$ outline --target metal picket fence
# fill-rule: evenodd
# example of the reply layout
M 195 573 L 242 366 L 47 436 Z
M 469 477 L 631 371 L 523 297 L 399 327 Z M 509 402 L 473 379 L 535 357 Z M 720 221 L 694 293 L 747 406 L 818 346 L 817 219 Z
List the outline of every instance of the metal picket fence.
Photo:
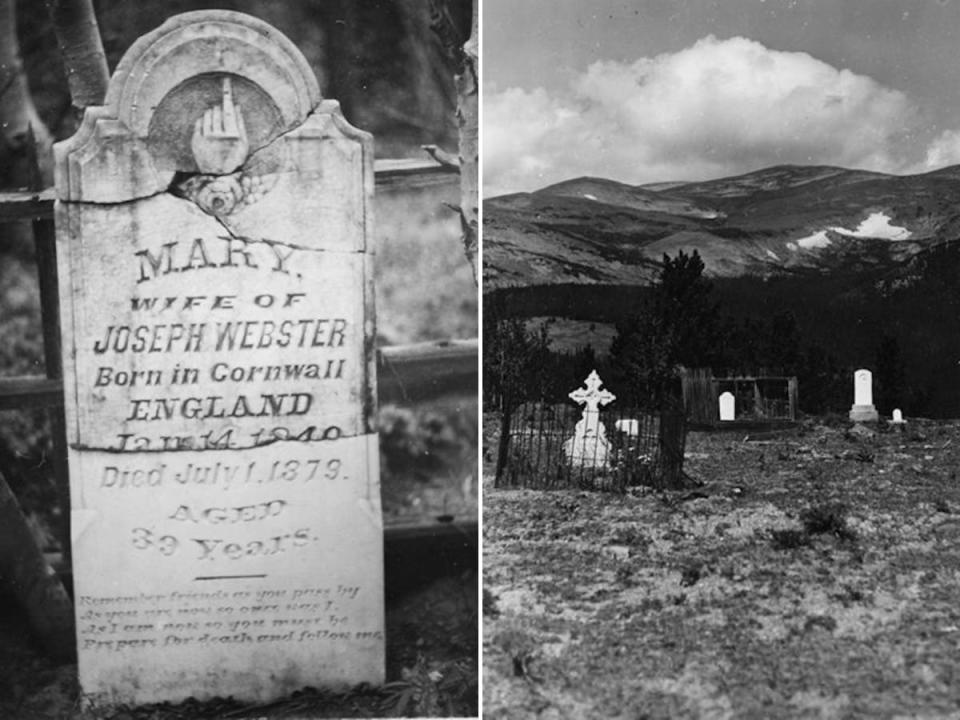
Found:
M 672 406 L 656 410 L 638 408 L 610 407 L 599 410 L 599 422 L 607 443 L 586 441 L 584 449 L 588 452 L 578 454 L 573 444 L 577 425 L 582 416 L 582 409 L 570 403 L 554 403 L 540 401 L 523 403 L 514 409 L 504 423 L 496 477 L 496 487 L 540 489 L 588 489 L 623 493 L 632 486 L 666 487 L 682 476 L 686 429 L 685 417 L 682 408 Z

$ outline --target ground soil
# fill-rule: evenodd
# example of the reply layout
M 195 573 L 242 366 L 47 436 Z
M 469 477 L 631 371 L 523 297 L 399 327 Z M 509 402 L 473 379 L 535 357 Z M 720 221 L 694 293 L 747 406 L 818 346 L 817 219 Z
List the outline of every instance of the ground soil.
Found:
M 684 469 L 705 484 L 694 490 L 663 494 L 636 487 L 625 495 L 582 490 L 542 491 L 493 489 L 490 447 L 495 447 L 495 417 L 485 419 L 483 661 L 485 718 L 960 718 L 960 501 L 960 422 L 912 421 L 903 429 L 852 427 L 848 421 L 807 420 L 798 429 L 777 433 L 691 433 Z

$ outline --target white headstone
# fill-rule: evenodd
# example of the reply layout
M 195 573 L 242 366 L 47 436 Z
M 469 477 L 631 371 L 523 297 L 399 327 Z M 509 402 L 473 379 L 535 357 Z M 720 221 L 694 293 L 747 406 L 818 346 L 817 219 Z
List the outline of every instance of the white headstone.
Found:
M 856 422 L 875 422 L 879 419 L 879 415 L 873 404 L 872 393 L 872 374 L 870 370 L 864 369 L 858 369 L 854 374 L 854 403 L 849 415 L 850 419 Z
M 855 372 L 854 379 L 854 405 L 869 406 L 873 405 L 872 392 L 872 372 L 863 368 Z
M 719 397 L 719 416 L 721 421 L 735 421 L 735 396 L 730 392 L 728 391 L 723 393 Z
M 892 415 L 892 423 L 897 424 L 902 424 L 906 422 L 903 418 L 902 412 L 899 408 L 893 410 Z
M 307 686 L 331 688 L 384 681 L 383 543 L 375 409 L 374 325 L 371 245 L 372 137 L 347 125 L 336 102 L 321 99 L 315 77 L 298 49 L 268 24 L 237 12 L 201 11 L 177 16 L 135 43 L 117 66 L 103 107 L 88 107 L 78 133 L 56 147 L 57 221 L 80 683 L 83 693 L 103 703 L 139 703 L 225 696 L 263 702 Z
M 599 407 L 608 404 L 616 399 L 614 394 L 605 389 L 601 390 L 602 381 L 594 369 L 584 382 L 585 386 L 570 393 L 569 397 L 584 407 L 581 418 L 575 426 L 574 437 L 564 443 L 565 454 L 574 466 L 591 467 L 607 467 L 610 448 L 603 425 L 599 419 Z

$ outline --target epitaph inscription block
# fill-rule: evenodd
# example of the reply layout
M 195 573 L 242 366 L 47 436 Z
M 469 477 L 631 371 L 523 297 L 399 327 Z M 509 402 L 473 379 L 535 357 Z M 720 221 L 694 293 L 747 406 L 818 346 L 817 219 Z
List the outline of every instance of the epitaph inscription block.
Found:
M 148 702 L 219 696 L 265 701 L 306 686 L 335 687 L 384 681 L 383 555 L 377 439 L 372 270 L 372 138 L 346 124 L 335 101 L 321 99 L 315 78 L 300 52 L 271 26 L 237 12 L 201 11 L 177 16 L 133 45 L 116 69 L 104 107 L 88 108 L 78 134 L 56 147 L 57 223 L 73 531 L 73 553 L 81 690 L 105 702 Z

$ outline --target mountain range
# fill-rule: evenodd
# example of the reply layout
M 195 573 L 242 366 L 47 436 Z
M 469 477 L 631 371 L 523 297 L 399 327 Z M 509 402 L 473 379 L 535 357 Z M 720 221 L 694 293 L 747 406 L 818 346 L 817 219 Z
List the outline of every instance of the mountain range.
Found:
M 800 372 L 801 397 L 828 396 L 818 407 L 849 408 L 853 368 L 886 368 L 899 390 L 885 394 L 894 407 L 933 417 L 960 417 L 960 165 L 908 177 L 825 166 L 776 166 L 743 175 L 700 182 L 663 182 L 635 186 L 598 178 L 576 178 L 534 191 L 484 200 L 483 262 L 485 304 L 495 316 L 558 317 L 578 328 L 581 344 L 597 343 L 603 322 L 608 344 L 613 325 L 644 304 L 649 288 L 659 275 L 664 255 L 698 252 L 723 314 L 761 333 L 785 313 L 796 324 L 800 358 L 820 357 L 831 370 Z M 892 380 L 875 373 L 875 386 L 889 391 Z M 743 356 L 738 363 L 748 369 L 755 358 Z
M 534 192 L 499 196 L 484 201 L 484 288 L 567 283 L 648 284 L 656 275 L 662 256 L 697 250 L 705 264 L 705 275 L 716 278 L 761 277 L 795 274 L 867 273 L 902 268 L 906 260 L 960 234 L 960 165 L 919 175 L 903 176 L 825 166 L 778 166 L 734 177 L 697 182 L 665 182 L 633 186 L 605 179 L 585 177 L 565 181 Z

